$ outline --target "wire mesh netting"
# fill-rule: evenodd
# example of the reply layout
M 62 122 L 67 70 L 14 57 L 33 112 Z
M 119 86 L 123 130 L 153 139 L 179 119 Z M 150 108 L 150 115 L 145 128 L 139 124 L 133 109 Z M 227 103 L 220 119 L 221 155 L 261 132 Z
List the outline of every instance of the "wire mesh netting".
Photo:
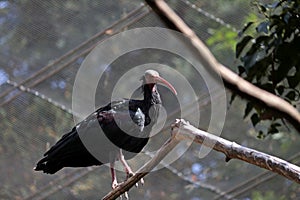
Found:
M 74 126 L 74 116 L 84 117 L 87 113 L 74 113 L 72 109 L 72 94 L 77 72 L 90 52 L 102 42 L 123 31 L 141 27 L 166 27 L 159 17 L 145 4 L 139 0 L 99 1 L 54 1 L 23 0 L 21 1 L 0 1 L 0 22 L 1 26 L 0 41 L 1 49 L 0 58 L 0 128 L 1 132 L 0 153 L 1 177 L 0 199 L 95 199 L 100 198 L 110 191 L 110 175 L 108 166 L 70 169 L 66 168 L 53 175 L 46 175 L 32 170 L 45 151 Z M 145 186 L 130 190 L 129 196 L 133 199 L 189 199 L 193 200 L 216 199 L 266 199 L 270 198 L 295 199 L 300 196 L 298 185 L 274 174 L 243 162 L 233 160 L 226 164 L 224 155 L 212 151 L 204 158 L 199 158 L 199 145 L 192 144 L 184 155 L 170 165 L 162 163 L 162 168 L 149 174 L 145 179 Z M 207 43 L 210 49 L 221 62 L 234 70 L 236 63 L 232 41 L 237 39 L 237 34 L 253 11 L 250 2 L 240 0 L 212 1 L 214 2 L 201 1 L 171 0 L 167 2 L 193 29 L 201 39 Z M 120 76 L 132 68 L 147 63 L 159 63 L 167 65 L 183 74 L 197 92 L 197 100 L 200 107 L 201 122 L 197 125 L 205 130 L 209 123 L 211 108 L 210 96 L 203 80 L 196 76 L 190 63 L 179 56 L 161 50 L 143 49 L 123 55 L 112 63 L 99 63 L 98 67 L 106 70 L 97 87 L 96 106 L 105 105 L 109 100 L 113 89 Z M 249 122 L 242 119 L 244 104 L 238 99 L 228 110 L 222 136 L 252 148 L 290 160 L 295 163 L 299 162 L 299 136 L 295 134 L 261 140 L 256 140 L 256 134 Z M 169 125 L 180 113 L 176 105 L 167 106 L 172 97 L 165 88 L 159 86 L 168 116 L 163 133 L 154 137 L 150 146 L 143 151 L 149 159 L 153 156 L 152 149 L 157 148 L 169 137 Z M 184 109 L 190 114 L 186 117 L 192 121 L 194 117 L 194 105 L 187 95 Z M 128 161 L 136 171 L 143 163 L 137 159 Z M 183 41 L 181 47 L 192 55 L 194 51 Z M 124 172 L 118 172 L 119 179 L 125 178 Z M 93 88 L 86 82 L 86 90 Z M 138 82 L 140 77 L 132 77 Z

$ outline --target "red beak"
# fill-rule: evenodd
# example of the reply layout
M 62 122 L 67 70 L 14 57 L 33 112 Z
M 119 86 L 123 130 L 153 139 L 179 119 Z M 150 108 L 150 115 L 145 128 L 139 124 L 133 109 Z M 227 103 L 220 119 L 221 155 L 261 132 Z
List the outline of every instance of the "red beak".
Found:
M 177 94 L 177 93 L 175 89 L 169 82 L 162 78 L 162 77 L 159 76 L 155 78 L 157 83 L 160 83 L 166 85 L 176 96 Z

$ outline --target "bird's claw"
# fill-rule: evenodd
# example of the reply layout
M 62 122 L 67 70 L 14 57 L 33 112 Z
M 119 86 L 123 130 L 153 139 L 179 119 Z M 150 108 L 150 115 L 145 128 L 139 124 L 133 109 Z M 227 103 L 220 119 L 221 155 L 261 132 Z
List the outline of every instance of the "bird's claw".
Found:
M 121 195 L 119 196 L 120 200 L 124 199 L 123 198 L 123 196 L 124 194 L 125 199 L 129 200 L 127 199 L 129 199 L 129 196 L 127 190 L 126 193 L 125 191 L 123 195 Z
M 135 175 L 136 174 L 132 172 L 128 172 L 127 175 L 126 181 L 127 180 L 131 177 Z M 143 186 L 144 184 L 144 180 L 142 177 L 140 180 L 141 185 Z M 137 183 L 139 182 L 135 183 L 135 185 L 138 189 L 139 184 Z
M 144 183 L 145 183 L 143 178 L 142 179 L 141 177 L 140 182 L 143 187 Z
M 124 195 L 125 199 L 129 199 L 128 192 L 126 192 L 128 191 L 124 192 Z
M 128 172 L 127 175 L 127 179 L 135 175 L 133 172 Z
M 112 189 L 116 189 L 120 184 L 115 180 L 112 182 Z
M 141 185 L 144 186 L 144 179 L 142 177 L 140 180 Z M 137 189 L 139 185 L 139 184 L 138 181 L 135 185 Z
M 144 179 L 142 177 L 140 180 L 141 185 L 144 186 Z M 135 185 L 137 189 L 139 185 L 138 183 L 138 181 Z

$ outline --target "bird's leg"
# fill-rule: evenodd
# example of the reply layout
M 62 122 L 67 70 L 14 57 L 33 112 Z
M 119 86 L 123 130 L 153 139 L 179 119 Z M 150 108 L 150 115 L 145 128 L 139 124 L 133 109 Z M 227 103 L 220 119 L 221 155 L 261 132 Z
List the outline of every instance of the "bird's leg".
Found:
M 134 175 L 134 174 L 132 170 L 125 159 L 123 153 L 122 154 L 122 149 L 120 149 L 119 156 L 119 158 L 125 169 L 126 175 L 127 175 L 127 179 Z M 140 181 L 142 185 L 144 185 L 144 181 L 142 177 Z M 138 184 L 135 185 L 138 186 Z
M 114 161 L 112 162 L 110 162 L 110 167 L 112 179 L 112 189 L 114 189 L 118 187 L 118 184 L 116 174 L 114 167 Z
M 125 169 L 125 170 L 127 177 L 128 178 L 134 175 L 133 171 L 132 170 L 126 161 L 122 152 L 122 149 L 120 149 L 119 156 L 119 158 Z

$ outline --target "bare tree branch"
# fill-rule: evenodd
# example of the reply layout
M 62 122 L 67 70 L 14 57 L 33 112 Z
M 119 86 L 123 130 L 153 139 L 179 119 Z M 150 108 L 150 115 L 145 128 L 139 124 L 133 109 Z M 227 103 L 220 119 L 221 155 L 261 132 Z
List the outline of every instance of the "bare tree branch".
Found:
M 171 137 L 159 150 L 155 156 L 147 163 L 136 172 L 136 174 L 131 177 L 124 182 L 118 187 L 110 192 L 104 197 L 103 196 L 102 200 L 110 200 L 115 199 L 122 195 L 122 194 L 126 192 L 132 187 L 142 178 L 150 172 L 154 167 L 158 165 L 161 160 L 180 142 L 175 137 Z
M 300 167 L 297 166 L 279 158 L 258 151 L 250 148 L 244 147 L 236 143 L 227 140 L 204 131 L 198 129 L 191 125 L 183 119 L 177 119 L 172 125 L 172 131 L 171 133 L 172 137 L 164 144 L 153 158 L 141 168 L 134 175 L 124 182 L 117 188 L 108 193 L 102 200 L 109 200 L 118 198 L 121 195 L 126 192 L 131 188 L 142 178 L 150 172 L 154 167 L 158 165 L 163 158 L 182 140 L 192 140 L 197 143 L 202 144 L 215 150 L 224 153 L 226 156 L 226 161 L 229 161 L 231 159 L 238 159 L 260 167 L 276 173 L 285 177 L 295 182 L 300 184 Z
M 148 4 L 161 18 L 169 28 L 179 31 L 186 35 L 190 40 L 195 49 L 198 53 L 199 59 L 202 64 L 209 69 L 213 69 L 215 72 L 219 73 L 223 80 L 224 80 L 227 87 L 233 90 L 238 94 L 243 97 L 268 107 L 278 115 L 286 118 L 300 133 L 300 113 L 290 104 L 284 100 L 277 96 L 259 88 L 245 80 L 232 71 L 226 67 L 219 63 L 209 50 L 204 44 L 197 36 L 194 32 L 172 9 L 164 0 L 145 0 Z
M 299 167 L 284 160 L 258 151 L 250 148 L 244 147 L 238 144 L 198 129 L 191 125 L 187 122 L 181 119 L 176 121 L 172 126 L 172 134 L 179 140 L 190 139 L 197 143 L 202 144 L 215 150 L 224 153 L 226 156 L 226 160 L 228 161 L 235 158 L 249 163 L 279 174 L 291 180 L 300 184 L 300 167 Z

